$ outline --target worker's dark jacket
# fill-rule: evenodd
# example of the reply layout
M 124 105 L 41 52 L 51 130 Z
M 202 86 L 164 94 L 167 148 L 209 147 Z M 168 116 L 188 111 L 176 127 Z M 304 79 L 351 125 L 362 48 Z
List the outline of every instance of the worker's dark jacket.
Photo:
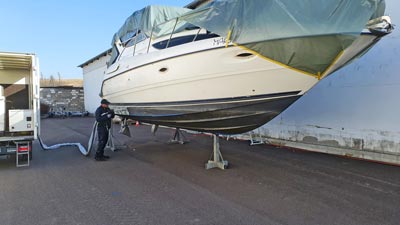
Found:
M 111 126 L 111 118 L 114 118 L 115 115 L 113 111 L 109 108 L 104 108 L 100 106 L 99 106 L 96 111 L 95 114 L 96 120 L 98 123 L 98 128 L 110 128 Z M 111 117 L 109 118 L 108 116 L 110 113 Z

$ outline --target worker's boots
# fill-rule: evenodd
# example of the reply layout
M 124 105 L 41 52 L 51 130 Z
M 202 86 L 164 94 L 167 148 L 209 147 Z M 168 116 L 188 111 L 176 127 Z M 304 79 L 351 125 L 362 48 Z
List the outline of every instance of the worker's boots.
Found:
M 106 161 L 109 157 L 108 158 L 104 156 L 95 156 L 95 160 L 98 161 Z

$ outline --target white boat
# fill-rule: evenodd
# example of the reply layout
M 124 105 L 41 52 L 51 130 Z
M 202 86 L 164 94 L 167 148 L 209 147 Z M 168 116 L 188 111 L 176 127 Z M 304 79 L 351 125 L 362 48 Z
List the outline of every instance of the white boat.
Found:
M 257 36 L 253 39 L 249 39 L 249 35 L 243 37 L 245 22 L 238 26 L 237 19 L 223 23 L 234 24 L 231 30 L 214 28 L 218 19 L 213 12 L 233 2 L 244 2 L 244 0 L 227 1 L 221 0 L 194 11 L 172 7 L 150 6 L 134 13 L 114 37 L 113 42 L 113 55 L 103 82 L 101 96 L 109 100 L 117 115 L 148 123 L 192 130 L 222 134 L 234 134 L 253 130 L 274 118 L 312 88 L 318 81 L 334 72 L 364 53 L 382 37 L 391 32 L 390 18 L 382 16 L 382 0 L 376 0 L 377 6 L 357 17 L 357 12 L 352 12 L 355 21 L 367 17 L 357 34 L 341 28 L 336 32 L 328 31 L 320 33 L 319 28 L 304 34 L 293 35 L 286 32 L 284 36 L 262 37 Z M 353 6 L 345 12 L 341 19 L 347 18 L 354 7 L 360 7 L 360 11 L 366 11 L 362 4 L 355 4 L 353 0 L 347 0 Z M 342 25 L 334 20 L 329 26 Z M 302 24 L 302 29 L 308 29 L 306 24 Z M 352 30 L 356 25 L 349 24 Z M 286 8 L 284 14 L 290 13 Z M 234 6 L 243 9 L 242 5 Z

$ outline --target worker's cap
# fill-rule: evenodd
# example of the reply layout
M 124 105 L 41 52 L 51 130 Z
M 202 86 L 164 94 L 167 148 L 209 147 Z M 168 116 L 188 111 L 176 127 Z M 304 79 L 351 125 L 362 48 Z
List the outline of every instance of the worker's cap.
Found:
M 101 102 L 101 104 L 104 104 L 109 105 L 110 103 L 108 100 L 104 99 L 102 99 Z

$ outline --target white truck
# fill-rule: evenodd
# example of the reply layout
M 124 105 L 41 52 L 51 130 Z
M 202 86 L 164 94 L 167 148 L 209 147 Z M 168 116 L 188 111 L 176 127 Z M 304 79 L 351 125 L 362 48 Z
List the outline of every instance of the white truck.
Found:
M 9 155 L 29 151 L 29 156 L 30 160 L 32 157 L 32 141 L 37 139 L 40 131 L 40 75 L 38 59 L 35 54 L 0 52 L 0 155 Z M 24 154 L 26 158 L 28 154 Z

